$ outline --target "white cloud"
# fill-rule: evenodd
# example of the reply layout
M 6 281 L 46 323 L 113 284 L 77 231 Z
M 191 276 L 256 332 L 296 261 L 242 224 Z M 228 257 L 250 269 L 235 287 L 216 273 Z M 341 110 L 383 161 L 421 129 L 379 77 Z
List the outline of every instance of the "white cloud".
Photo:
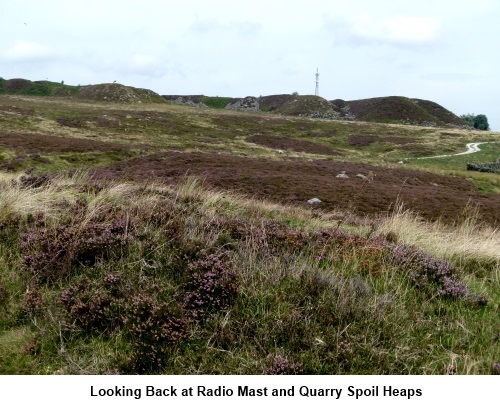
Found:
M 35 61 L 45 59 L 51 56 L 52 52 L 50 48 L 44 45 L 39 43 L 20 40 L 17 40 L 12 47 L 6 50 L 3 54 L 4 58 L 11 61 Z
M 130 62 L 130 66 L 132 69 L 141 70 L 148 69 L 155 66 L 157 62 L 156 61 L 156 57 L 152 56 L 153 55 L 141 54 L 137 54 L 133 55 Z
M 350 37 L 358 41 L 370 43 L 374 42 L 401 45 L 416 45 L 429 44 L 435 40 L 440 25 L 438 19 L 427 17 L 420 17 L 404 16 L 400 15 L 388 18 L 377 20 L 367 15 L 360 15 L 351 21 L 349 29 Z

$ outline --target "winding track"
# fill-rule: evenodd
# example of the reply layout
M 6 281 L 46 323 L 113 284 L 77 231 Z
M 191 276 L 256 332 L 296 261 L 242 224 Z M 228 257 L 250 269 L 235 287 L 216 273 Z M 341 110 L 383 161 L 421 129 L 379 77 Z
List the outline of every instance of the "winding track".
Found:
M 492 142 L 478 142 L 474 143 L 470 143 L 466 144 L 467 151 L 455 154 L 453 154 L 442 155 L 423 157 L 415 158 L 413 159 L 423 159 L 438 158 L 455 156 L 464 155 L 475 153 L 480 151 L 479 145 L 490 143 L 494 143 Z

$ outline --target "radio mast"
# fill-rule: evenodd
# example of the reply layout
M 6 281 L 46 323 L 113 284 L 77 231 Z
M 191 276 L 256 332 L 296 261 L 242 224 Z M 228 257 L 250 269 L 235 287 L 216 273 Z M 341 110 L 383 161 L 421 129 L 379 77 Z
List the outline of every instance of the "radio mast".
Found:
M 319 76 L 318 69 L 317 67 L 317 71 L 315 75 L 316 77 L 315 96 L 319 96 Z

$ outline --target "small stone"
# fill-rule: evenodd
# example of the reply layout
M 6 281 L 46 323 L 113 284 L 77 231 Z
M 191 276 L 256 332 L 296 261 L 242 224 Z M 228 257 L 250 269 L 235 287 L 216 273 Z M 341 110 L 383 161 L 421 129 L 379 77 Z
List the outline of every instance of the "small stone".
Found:
M 364 180 L 368 180 L 368 177 L 362 174 L 359 174 L 359 173 L 355 176 Z
M 312 198 L 307 201 L 308 204 L 313 205 L 318 204 L 322 202 L 320 199 L 316 198 Z
M 335 177 L 340 178 L 349 178 L 349 176 L 345 173 L 347 172 L 343 171 Z

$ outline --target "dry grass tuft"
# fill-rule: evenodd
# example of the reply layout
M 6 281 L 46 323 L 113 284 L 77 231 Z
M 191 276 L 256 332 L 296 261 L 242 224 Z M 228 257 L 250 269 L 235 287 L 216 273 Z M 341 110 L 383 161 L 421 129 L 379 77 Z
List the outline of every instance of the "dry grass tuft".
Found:
M 464 260 L 489 260 L 500 261 L 500 240 L 499 229 L 481 223 L 476 209 L 469 205 L 465 214 L 463 222 L 454 226 L 446 225 L 439 221 L 431 222 L 425 221 L 412 211 L 399 204 L 392 214 L 383 219 L 378 230 L 379 234 L 395 234 L 400 242 L 417 246 L 438 257 L 447 258 L 455 257 Z

